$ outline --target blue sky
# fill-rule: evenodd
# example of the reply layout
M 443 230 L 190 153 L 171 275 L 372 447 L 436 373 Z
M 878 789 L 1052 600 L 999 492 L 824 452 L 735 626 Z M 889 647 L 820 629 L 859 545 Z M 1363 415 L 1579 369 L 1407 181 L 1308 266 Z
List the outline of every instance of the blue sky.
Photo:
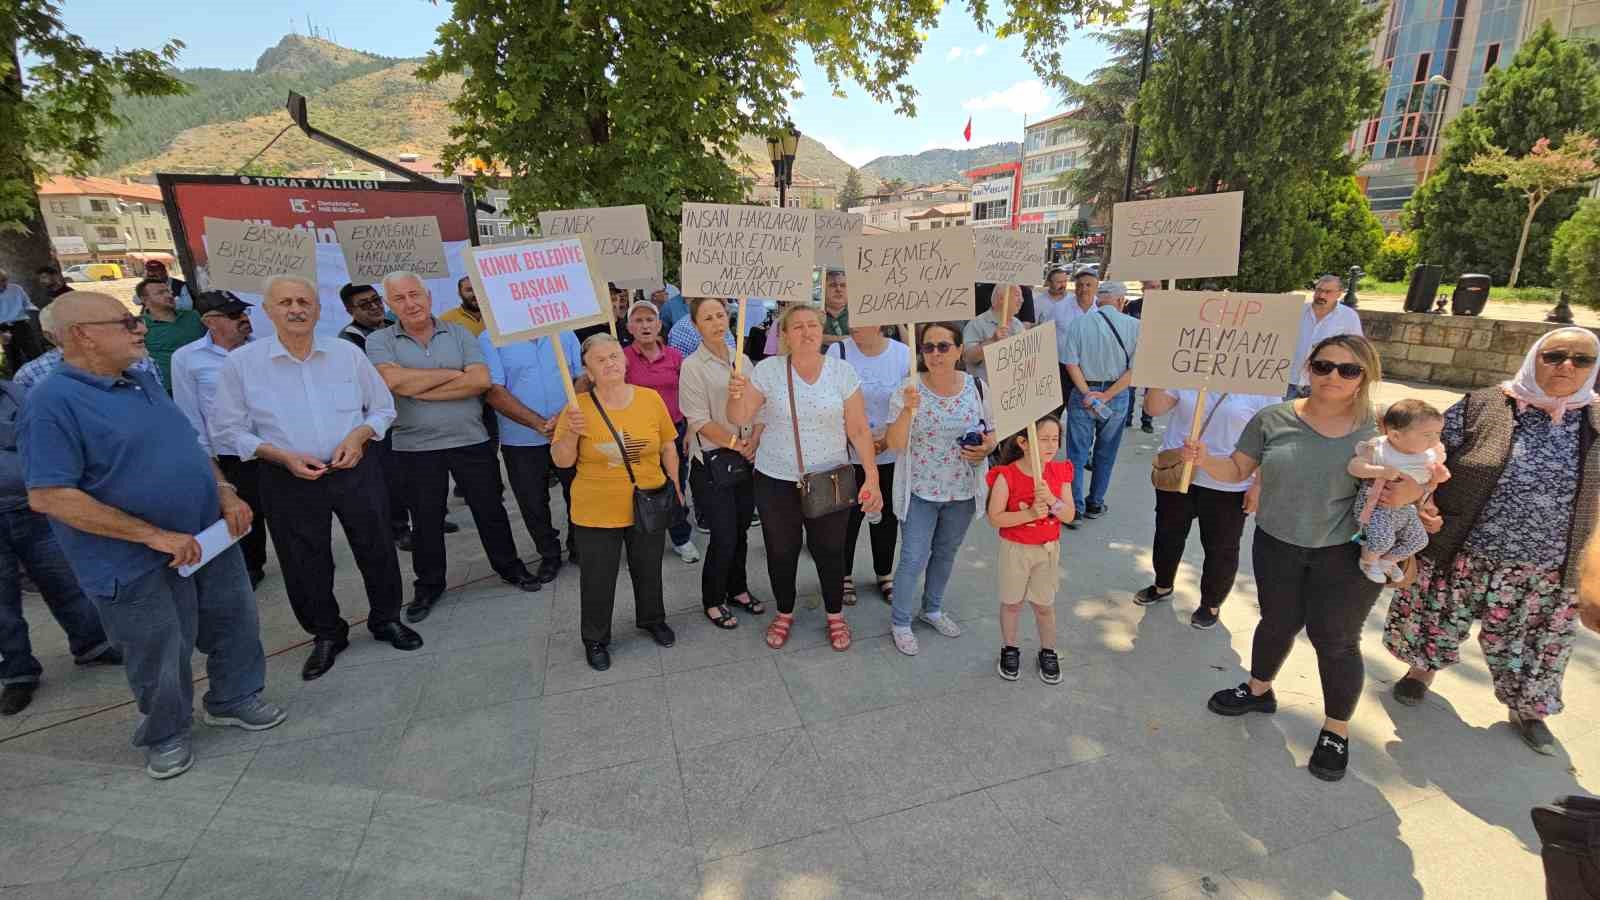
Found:
M 1024 113 L 1033 121 L 1060 109 L 1059 98 L 1043 86 L 1020 56 L 1020 40 L 1000 41 L 977 30 L 963 4 L 948 4 L 907 79 L 918 91 L 916 119 L 896 115 L 891 105 L 877 103 L 852 82 L 841 85 L 846 97 L 833 97 L 823 73 L 803 50 L 799 84 L 804 94 L 793 102 L 790 113 L 798 128 L 857 166 L 878 155 L 920 152 L 931 147 L 965 147 L 961 132 L 970 114 L 974 123 L 971 146 L 1021 138 Z M 173 36 L 187 43 L 179 65 L 249 69 L 262 51 L 292 29 L 304 34 L 308 9 L 268 4 L 180 4 L 165 0 L 129 3 L 124 0 L 65 0 L 62 13 L 67 25 L 95 47 L 153 46 Z M 432 46 L 435 28 L 448 17 L 448 1 L 437 5 L 419 0 L 343 0 L 312 13 L 314 24 L 346 46 L 394 57 L 420 56 Z M 1083 77 L 1104 58 L 1100 46 L 1081 33 L 1063 36 L 1067 74 Z

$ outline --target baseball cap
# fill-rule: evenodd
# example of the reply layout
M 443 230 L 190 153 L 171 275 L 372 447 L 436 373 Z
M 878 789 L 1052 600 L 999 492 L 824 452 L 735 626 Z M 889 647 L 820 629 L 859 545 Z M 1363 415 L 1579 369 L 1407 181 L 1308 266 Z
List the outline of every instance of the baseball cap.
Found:
M 194 298 L 194 311 L 201 316 L 214 312 L 228 314 L 235 314 L 250 309 L 251 305 L 243 301 L 230 291 L 221 290 L 203 292 Z

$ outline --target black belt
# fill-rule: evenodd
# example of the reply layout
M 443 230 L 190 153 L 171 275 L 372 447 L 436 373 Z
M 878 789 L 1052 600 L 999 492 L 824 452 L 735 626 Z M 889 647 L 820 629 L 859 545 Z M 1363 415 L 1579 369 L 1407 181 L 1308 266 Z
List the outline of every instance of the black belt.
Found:
M 1098 390 L 1106 388 L 1115 384 L 1115 380 L 1098 381 L 1086 380 L 1085 385 L 1092 390 Z

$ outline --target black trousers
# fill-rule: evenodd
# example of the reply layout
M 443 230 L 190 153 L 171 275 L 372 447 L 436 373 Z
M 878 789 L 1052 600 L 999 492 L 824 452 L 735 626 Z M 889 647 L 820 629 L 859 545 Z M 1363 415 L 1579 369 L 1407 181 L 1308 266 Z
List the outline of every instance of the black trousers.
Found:
M 898 520 L 893 510 L 892 498 L 895 463 L 877 463 L 881 490 L 885 500 L 881 522 L 869 526 L 874 573 L 881 578 L 891 574 L 896 560 L 896 544 L 898 532 Z M 845 576 L 853 574 L 857 543 L 865 515 L 860 506 L 856 505 L 850 508 L 846 537 L 845 556 Z M 865 484 L 865 468 L 857 464 L 857 484 Z
M 754 476 L 755 504 L 760 513 L 769 577 L 778 611 L 785 614 L 793 613 L 796 596 L 796 580 L 802 537 L 815 563 L 827 612 L 835 614 L 842 612 L 845 545 L 850 509 L 845 509 L 821 518 L 807 519 L 803 517 L 799 490 L 794 482 L 777 480 L 757 471 Z
M 350 470 L 329 470 L 317 480 L 303 480 L 277 465 L 262 465 L 259 470 L 266 518 L 292 609 L 302 629 L 317 639 L 343 640 L 349 631 L 333 591 L 334 565 L 332 550 L 331 520 L 337 515 L 362 575 L 369 603 L 368 629 L 399 619 L 403 588 L 397 555 L 388 523 L 388 511 L 379 462 L 368 454 Z
M 508 517 L 501 498 L 502 485 L 493 441 L 449 449 L 420 451 L 395 451 L 402 474 L 409 486 L 413 524 L 413 567 L 417 589 L 443 588 L 446 583 L 446 559 L 443 528 L 451 477 L 463 493 L 493 571 L 506 577 L 527 571 L 517 552 Z
M 541 558 L 546 561 L 561 562 L 561 532 L 554 526 L 550 500 L 549 473 L 553 468 L 560 482 L 569 517 L 568 544 L 572 543 L 570 519 L 571 499 L 570 488 L 576 469 L 554 467 L 550 446 L 522 446 L 500 445 L 512 491 L 527 529 Z
M 1253 535 L 1253 561 L 1262 618 L 1253 639 L 1251 676 L 1265 682 L 1274 679 L 1292 648 L 1296 636 L 1304 628 L 1316 652 L 1327 718 L 1348 721 L 1357 706 L 1364 678 L 1364 664 L 1359 645 L 1363 625 L 1383 586 L 1368 580 L 1358 567 L 1359 546 L 1351 542 L 1324 548 L 1304 548 L 1278 540 L 1258 527 Z
M 246 502 L 255 513 L 264 516 L 261 487 L 261 471 L 272 466 L 257 460 L 242 460 L 237 456 L 223 455 L 217 457 L 218 466 L 228 481 L 236 486 L 240 499 Z M 253 575 L 263 571 L 266 560 L 267 528 L 257 527 L 239 541 L 248 573 Z
M 747 591 L 748 532 L 755 508 L 754 483 L 748 481 L 730 490 L 718 490 L 712 485 L 708 469 L 700 458 L 692 462 L 689 476 L 697 511 L 706 518 L 709 531 L 707 553 L 702 566 L 702 602 L 704 608 L 709 609 Z
M 619 528 L 595 528 L 573 525 L 572 529 L 580 556 L 581 639 L 587 642 L 610 643 L 617 580 L 623 554 L 625 549 L 634 597 L 636 624 L 641 627 L 665 622 L 662 574 L 665 535 L 661 532 L 647 533 L 633 527 Z
M 368 442 L 366 454 L 374 456 L 379 460 L 382 470 L 384 484 L 389 503 L 389 517 L 393 530 L 397 533 L 410 527 L 410 506 L 409 491 L 401 463 L 392 449 L 392 435 L 386 435 L 382 442 Z
M 1171 588 L 1188 539 L 1192 523 L 1198 518 L 1204 557 L 1201 581 L 1201 604 L 1207 607 L 1220 607 L 1231 591 L 1238 569 L 1242 532 L 1247 517 L 1243 508 L 1244 492 L 1219 491 L 1191 483 L 1188 494 L 1156 490 L 1155 525 L 1153 556 L 1156 587 Z

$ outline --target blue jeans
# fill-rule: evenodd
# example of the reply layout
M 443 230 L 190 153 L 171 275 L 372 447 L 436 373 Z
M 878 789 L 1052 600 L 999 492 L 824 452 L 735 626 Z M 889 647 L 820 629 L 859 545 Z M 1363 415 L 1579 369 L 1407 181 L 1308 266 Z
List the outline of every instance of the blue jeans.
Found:
M 1094 410 L 1082 404 L 1083 395 L 1074 388 L 1069 390 L 1066 401 L 1067 415 L 1067 456 L 1073 467 L 1072 493 L 1075 507 L 1080 513 L 1086 508 L 1083 486 L 1086 462 L 1093 462 L 1092 479 L 1087 499 L 1087 506 L 1101 507 L 1108 490 L 1130 403 L 1131 389 L 1123 391 L 1107 403 L 1110 415 L 1103 419 L 1097 416 Z
M 942 612 L 944 593 L 952 572 L 954 562 L 969 526 L 976 513 L 976 500 L 970 499 L 935 503 L 912 494 L 906 516 L 901 521 L 901 550 L 896 570 L 891 625 L 909 629 L 916 611 L 915 589 L 919 575 L 923 580 L 921 606 L 929 615 Z
M 197 649 L 207 656 L 208 690 L 204 698 L 205 708 L 214 715 L 224 715 L 260 694 L 264 686 L 264 653 L 260 640 L 255 597 L 251 588 L 241 550 L 237 543 L 188 578 L 180 577 L 175 569 L 164 566 L 119 587 L 113 596 L 91 596 L 108 631 L 123 653 L 127 680 L 143 718 L 132 737 L 135 747 L 153 747 L 190 732 L 193 702 L 192 653 Z
M 43 669 L 32 652 L 27 623 L 23 616 L 20 577 L 24 568 L 37 584 L 50 611 L 67 636 L 74 660 L 87 663 L 112 649 L 96 611 L 80 587 L 44 516 L 25 508 L 0 513 L 0 684 L 39 682 Z

